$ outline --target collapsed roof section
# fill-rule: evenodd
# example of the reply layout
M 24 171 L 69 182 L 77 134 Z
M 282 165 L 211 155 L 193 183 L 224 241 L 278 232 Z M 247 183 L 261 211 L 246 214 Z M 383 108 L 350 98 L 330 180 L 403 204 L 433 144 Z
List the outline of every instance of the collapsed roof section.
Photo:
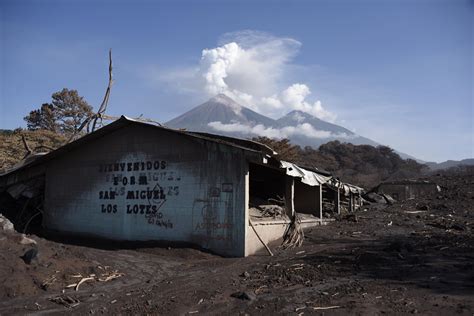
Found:
M 325 183 L 329 182 L 332 178 L 332 176 L 328 176 L 312 171 L 308 170 L 297 165 L 293 163 L 281 160 L 283 161 L 280 161 L 281 167 L 286 169 L 286 175 L 297 178 L 301 178 L 301 182 L 311 186 L 318 186 Z
M 331 187 L 336 188 L 342 189 L 345 195 L 349 195 L 349 192 L 361 194 L 365 189 L 351 184 L 345 183 L 334 177 L 321 172 L 314 171 L 303 168 L 293 163 L 281 160 L 281 167 L 286 169 L 286 175 L 296 178 L 300 178 L 302 183 L 306 184 L 310 186 L 319 186 L 325 184 Z

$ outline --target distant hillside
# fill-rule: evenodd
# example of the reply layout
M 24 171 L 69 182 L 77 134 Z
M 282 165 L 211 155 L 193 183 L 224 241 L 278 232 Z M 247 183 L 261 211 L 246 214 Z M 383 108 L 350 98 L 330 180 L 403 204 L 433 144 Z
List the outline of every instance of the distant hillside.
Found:
M 10 135 L 14 133 L 14 131 L 12 130 L 4 129 L 0 129 L 0 135 Z
M 469 158 L 471 159 L 465 159 L 458 161 L 452 160 L 448 160 L 444 162 L 441 163 L 429 162 L 425 164 L 433 171 L 438 170 L 447 169 L 460 166 L 474 166 L 474 158 Z
M 351 183 L 370 189 L 383 181 L 420 177 L 427 167 L 411 159 L 406 160 L 401 158 L 398 154 L 388 147 L 384 146 L 356 145 L 334 141 L 322 145 L 317 149 L 307 147 L 303 149 L 299 146 L 290 144 L 289 140 L 282 140 L 278 141 L 260 137 L 253 140 L 266 144 L 277 151 L 280 155 L 281 159 L 292 161 L 304 167 L 323 170 L 331 173 L 342 180 Z
M 292 143 L 302 146 L 311 146 L 316 148 L 323 144 L 333 140 L 339 140 L 342 142 L 348 142 L 357 145 L 362 144 L 366 144 L 374 146 L 380 145 L 379 143 L 364 137 L 360 136 L 349 130 L 341 126 L 322 120 L 304 112 L 295 110 L 289 113 L 276 121 L 280 127 L 291 126 L 296 126 L 300 124 L 309 124 L 318 130 L 330 132 L 332 136 L 318 139 L 312 139 L 305 135 L 296 135 L 291 138 Z

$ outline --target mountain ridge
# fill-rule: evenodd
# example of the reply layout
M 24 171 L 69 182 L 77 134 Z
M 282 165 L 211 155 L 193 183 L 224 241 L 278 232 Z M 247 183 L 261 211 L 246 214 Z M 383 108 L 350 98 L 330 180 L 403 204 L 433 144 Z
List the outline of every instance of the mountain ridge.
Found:
M 323 144 L 335 140 L 356 145 L 365 145 L 378 146 L 382 144 L 357 134 L 342 126 L 325 121 L 303 111 L 294 110 L 277 119 L 270 118 L 239 104 L 225 94 L 220 94 L 165 123 L 165 126 L 197 132 L 212 133 L 227 136 L 245 138 L 261 136 L 266 136 L 272 138 L 289 138 L 291 142 L 302 147 L 310 146 L 316 149 Z M 417 159 L 406 154 L 396 151 L 404 159 Z
M 427 162 L 426 164 L 432 171 L 448 169 L 450 168 L 464 166 L 474 166 L 474 158 L 466 158 L 468 159 L 456 160 L 448 160 L 440 163 L 432 162 Z
M 199 132 L 215 132 L 215 130 L 207 124 L 213 122 L 220 122 L 224 124 L 231 124 L 236 121 L 240 122 L 242 124 L 263 124 L 267 126 L 273 124 L 273 119 L 269 118 L 243 106 L 242 106 L 224 94 L 220 94 L 197 106 L 177 117 L 165 123 L 165 125 L 174 128 L 186 128 L 187 130 Z

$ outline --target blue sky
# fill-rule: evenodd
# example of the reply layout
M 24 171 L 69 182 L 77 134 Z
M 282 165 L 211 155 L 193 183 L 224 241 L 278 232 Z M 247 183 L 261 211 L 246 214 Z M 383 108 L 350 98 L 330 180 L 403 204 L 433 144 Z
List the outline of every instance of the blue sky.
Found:
M 215 92 L 227 92 L 244 104 L 267 115 L 277 117 L 293 109 L 302 109 L 353 130 L 357 133 L 424 160 L 437 161 L 474 157 L 473 126 L 473 28 L 474 2 L 461 0 L 431 1 L 411 0 L 399 1 L 80 1 L 4 1 L 0 2 L 0 128 L 10 129 L 25 125 L 22 119 L 30 111 L 51 100 L 51 94 L 65 87 L 77 90 L 92 105 L 98 107 L 107 84 L 107 51 L 113 49 L 115 83 L 112 89 L 108 113 L 112 115 L 145 116 L 164 122 L 203 102 Z

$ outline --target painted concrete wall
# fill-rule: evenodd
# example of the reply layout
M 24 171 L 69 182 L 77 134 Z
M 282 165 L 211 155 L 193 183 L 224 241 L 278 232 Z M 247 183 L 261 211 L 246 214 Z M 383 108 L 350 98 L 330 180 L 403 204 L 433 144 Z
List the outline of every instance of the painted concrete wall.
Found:
M 262 223 L 254 222 L 253 224 L 258 234 L 263 241 L 268 245 L 275 241 L 282 240 L 283 236 L 287 229 L 289 225 L 290 221 L 280 220 L 282 221 L 269 221 Z M 247 233 L 247 240 L 246 255 L 263 254 L 268 255 L 264 245 L 262 243 L 258 238 L 253 229 L 249 225 Z
M 283 240 L 284 235 L 290 224 L 290 220 L 268 220 L 270 221 L 253 222 L 253 226 L 262 240 L 273 250 L 273 248 L 278 247 Z M 264 246 L 258 238 L 255 232 L 251 226 L 248 226 L 247 237 L 246 256 L 258 254 L 269 255 Z M 333 219 L 306 219 L 301 222 L 301 228 L 305 230 L 322 225 L 326 225 L 335 220 Z
M 120 240 L 162 240 L 191 242 L 224 255 L 241 256 L 245 255 L 246 217 L 245 179 L 247 167 L 243 150 L 147 126 L 133 125 L 121 129 L 91 142 L 52 161 L 48 167 L 46 175 L 45 209 L 44 226 L 52 230 L 98 236 Z

